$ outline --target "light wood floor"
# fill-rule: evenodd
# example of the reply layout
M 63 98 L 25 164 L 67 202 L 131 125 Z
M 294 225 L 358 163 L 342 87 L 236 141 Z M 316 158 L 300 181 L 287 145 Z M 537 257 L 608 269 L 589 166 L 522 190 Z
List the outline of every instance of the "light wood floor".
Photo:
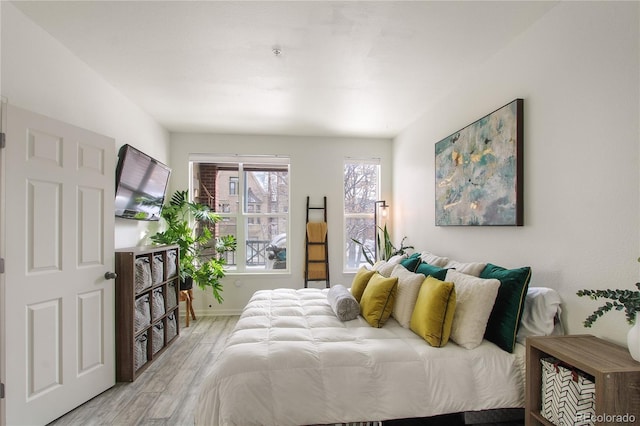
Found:
M 190 323 L 190 327 L 184 327 L 184 315 L 181 315 L 180 336 L 151 366 L 132 383 L 120 383 L 50 424 L 55 426 L 72 425 L 165 425 L 169 426 L 186 425 L 192 426 L 194 422 L 193 414 L 200 385 L 211 369 L 218 355 L 239 317 L 235 316 L 201 317 Z
M 213 367 L 216 359 L 240 316 L 202 317 L 192 322 L 189 328 L 184 327 L 184 315 L 181 315 L 180 337 L 144 372 L 132 383 L 120 383 L 50 424 L 52 426 L 83 425 L 113 425 L 194 426 L 194 411 L 200 386 Z M 460 426 L 465 424 L 463 414 L 452 414 L 423 419 L 409 419 L 382 422 L 384 426 Z M 487 423 L 484 425 L 515 426 L 522 426 L 522 420 L 511 423 Z

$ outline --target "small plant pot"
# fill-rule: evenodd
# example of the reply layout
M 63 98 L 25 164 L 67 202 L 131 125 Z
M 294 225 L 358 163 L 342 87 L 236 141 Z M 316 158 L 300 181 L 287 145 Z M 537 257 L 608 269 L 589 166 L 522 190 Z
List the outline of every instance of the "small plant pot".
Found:
M 191 277 L 186 277 L 185 279 L 180 281 L 180 290 L 188 290 L 193 288 L 193 278 Z
M 636 313 L 635 323 L 628 332 L 627 337 L 627 343 L 630 354 L 633 359 L 640 362 L 640 315 Z

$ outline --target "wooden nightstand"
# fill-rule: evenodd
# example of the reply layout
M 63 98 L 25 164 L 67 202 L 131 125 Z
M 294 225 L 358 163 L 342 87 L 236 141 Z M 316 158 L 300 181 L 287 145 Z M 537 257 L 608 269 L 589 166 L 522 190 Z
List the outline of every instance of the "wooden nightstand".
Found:
M 609 416 L 625 415 L 634 416 L 636 422 L 640 421 L 640 363 L 632 360 L 627 348 L 611 343 L 590 335 L 561 336 L 529 337 L 526 342 L 527 355 L 525 396 L 526 400 L 525 425 L 552 425 L 541 414 L 541 366 L 540 359 L 551 356 L 590 375 L 595 378 L 595 408 L 597 420 L 603 420 L 594 424 L 616 423 Z

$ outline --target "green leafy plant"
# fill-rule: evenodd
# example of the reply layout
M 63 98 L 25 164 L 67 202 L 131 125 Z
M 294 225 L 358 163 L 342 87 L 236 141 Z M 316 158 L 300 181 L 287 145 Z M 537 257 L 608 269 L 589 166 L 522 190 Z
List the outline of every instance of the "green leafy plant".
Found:
M 221 219 L 219 215 L 213 211 L 206 205 L 189 201 L 188 191 L 175 191 L 167 205 L 163 207 L 161 215 L 166 224 L 166 230 L 157 233 L 151 237 L 151 241 L 156 244 L 179 245 L 180 279 L 185 282 L 191 279 L 203 290 L 210 286 L 217 303 L 222 303 L 223 299 L 221 295 L 222 289 L 221 279 L 225 276 L 223 253 L 236 251 L 237 243 L 235 237 L 231 235 L 214 238 L 209 226 L 213 225 Z M 198 231 L 191 226 L 195 220 L 203 224 Z M 213 247 L 215 255 L 209 257 L 204 255 L 204 252 Z
M 405 254 L 406 250 L 415 248 L 412 246 L 405 246 L 404 243 L 407 237 L 406 236 L 401 240 L 399 248 L 393 245 L 392 240 L 385 224 L 384 228 L 378 227 L 379 232 L 376 232 L 376 241 L 377 249 L 380 259 L 385 261 L 390 259 L 392 256 Z M 364 257 L 367 262 L 372 265 L 375 263 L 375 254 L 363 243 L 352 238 L 351 240 L 360 247 Z
M 640 312 L 640 283 L 636 283 L 637 290 L 605 289 L 607 290 L 593 290 L 587 289 L 579 290 L 576 294 L 581 297 L 586 296 L 593 300 L 601 298 L 611 299 L 587 317 L 583 323 L 585 327 L 591 327 L 596 320 L 601 317 L 607 312 L 614 310 L 620 311 L 624 310 L 627 321 L 630 325 L 635 323 L 636 312 Z

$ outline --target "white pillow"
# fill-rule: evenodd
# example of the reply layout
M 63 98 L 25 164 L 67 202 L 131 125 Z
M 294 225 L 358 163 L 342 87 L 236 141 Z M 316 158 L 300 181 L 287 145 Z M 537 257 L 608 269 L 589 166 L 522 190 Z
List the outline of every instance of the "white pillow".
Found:
M 458 272 L 476 277 L 479 277 L 482 272 L 486 268 L 486 263 L 470 262 L 466 263 L 460 262 L 454 260 L 450 260 L 444 267 L 450 269 L 454 269 Z
M 409 328 L 411 319 L 418 295 L 421 286 L 425 279 L 425 275 L 411 272 L 399 264 L 394 267 L 390 277 L 397 277 L 398 281 L 394 306 L 391 314 L 403 328 Z
M 555 334 L 565 334 L 560 320 L 561 308 L 561 299 L 558 293 L 554 289 L 542 287 L 529 287 L 527 293 L 521 319 L 520 327 L 517 334 L 517 342 L 524 344 L 527 336 L 545 336 Z
M 408 254 L 396 254 L 398 255 L 394 255 L 386 261 L 392 263 L 397 264 L 403 259 L 408 258 Z
M 382 262 L 377 262 L 374 266 L 373 270 L 375 270 L 379 273 L 386 278 L 389 278 L 395 266 L 400 263 L 400 261 L 406 257 L 406 255 L 394 255 L 389 260 Z
M 386 261 L 380 260 L 378 261 L 377 261 L 372 265 L 367 265 L 369 264 L 364 265 L 367 269 L 377 271 L 379 267 L 380 267 L 385 264 L 386 264 Z
M 445 281 L 454 283 L 456 294 L 456 307 L 453 320 L 450 339 L 459 345 L 467 349 L 473 349 L 482 343 L 488 320 L 493 308 L 500 284 L 498 279 L 481 279 L 449 269 Z
M 443 267 L 449 262 L 449 258 L 445 257 L 442 257 L 438 256 L 426 251 L 422 251 L 420 255 L 421 260 L 424 262 L 434 266 Z

